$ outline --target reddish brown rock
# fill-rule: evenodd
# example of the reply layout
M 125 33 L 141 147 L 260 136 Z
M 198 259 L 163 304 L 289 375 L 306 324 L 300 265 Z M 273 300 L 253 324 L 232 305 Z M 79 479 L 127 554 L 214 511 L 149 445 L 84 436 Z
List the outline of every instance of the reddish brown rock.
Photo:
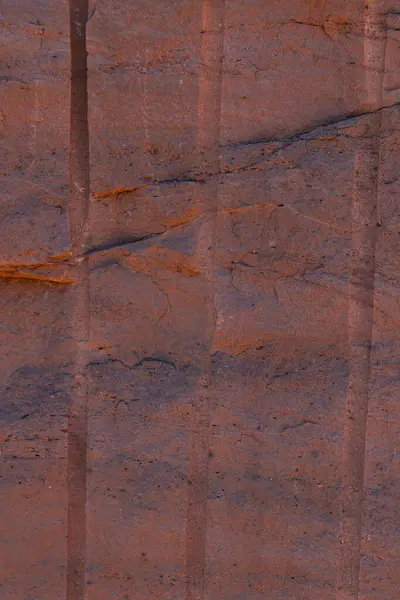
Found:
M 68 2 L 60 2 L 56 7 L 50 2 L 42 2 L 34 6 L 28 3 L 7 1 L 2 5 L 2 54 L 3 62 L 1 86 L 2 164 L 1 251 L 1 264 L 7 262 L 39 262 L 51 255 L 59 255 L 68 248 L 68 226 L 66 216 L 66 205 L 68 186 L 68 138 L 69 114 L 68 91 L 69 65 Z
M 67 193 L 68 189 L 69 63 L 68 4 L 45 2 L 34 3 L 6 1 L 1 6 L 2 26 L 1 30 L 2 62 L 0 85 L 1 150 L 0 285 L 2 323 L 1 330 L 1 413 L 0 428 L 2 465 L 1 492 L 2 501 L 1 520 L 2 558 L 0 594 L 2 598 L 50 599 L 63 597 L 67 556 L 66 538 L 67 494 L 67 415 L 70 391 L 71 337 L 66 280 L 72 279 L 64 264 L 68 257 Z
M 46 1 L 33 8 L 7 3 L 4 10 L 5 69 L 1 79 L 4 168 L 0 252 L 2 379 L 1 421 L 4 512 L 1 528 L 5 544 L 2 598 L 89 600 L 118 599 L 254 600 L 282 598 L 301 600 L 391 600 L 398 597 L 398 302 L 398 166 L 399 124 L 397 59 L 400 4 L 382 1 L 236 2 L 131 2 L 69 0 L 55 7 Z

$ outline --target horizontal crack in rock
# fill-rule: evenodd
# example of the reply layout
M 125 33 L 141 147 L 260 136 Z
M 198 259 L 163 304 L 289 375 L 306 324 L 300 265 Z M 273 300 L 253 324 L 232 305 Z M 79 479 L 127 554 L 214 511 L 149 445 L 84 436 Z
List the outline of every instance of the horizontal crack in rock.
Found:
M 145 357 L 133 365 L 129 365 L 121 360 L 119 359 L 109 358 L 103 361 L 93 361 L 87 364 L 90 366 L 98 366 L 105 365 L 109 363 L 118 363 L 130 370 L 134 370 L 139 368 L 146 363 L 158 363 L 167 365 L 171 367 L 176 370 L 177 368 L 174 362 L 159 358 L 155 357 Z
M 296 429 L 301 427 L 307 424 L 318 425 L 318 423 L 314 421 L 308 420 L 304 420 L 297 424 L 293 425 L 289 425 L 285 426 L 281 429 L 281 433 L 287 430 L 292 429 Z

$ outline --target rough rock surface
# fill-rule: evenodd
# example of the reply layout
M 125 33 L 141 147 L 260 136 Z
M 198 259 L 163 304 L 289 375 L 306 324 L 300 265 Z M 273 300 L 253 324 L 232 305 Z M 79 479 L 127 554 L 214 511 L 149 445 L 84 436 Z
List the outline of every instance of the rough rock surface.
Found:
M 3 0 L 1 97 L 2 163 L 0 238 L 2 513 L 1 597 L 5 600 L 170 600 L 397 600 L 399 584 L 399 292 L 400 47 L 400 3 L 396 0 L 276 0 L 272 1 L 176 0 L 59 0 Z

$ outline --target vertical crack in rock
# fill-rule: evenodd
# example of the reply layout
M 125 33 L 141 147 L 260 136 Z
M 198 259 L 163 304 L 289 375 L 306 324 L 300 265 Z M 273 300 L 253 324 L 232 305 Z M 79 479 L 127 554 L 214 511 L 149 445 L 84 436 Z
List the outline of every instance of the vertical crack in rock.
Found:
M 199 76 L 198 121 L 198 139 L 199 167 L 204 173 L 206 183 L 198 189 L 198 200 L 204 207 L 204 217 L 197 245 L 197 251 L 200 267 L 207 284 L 208 301 L 206 307 L 205 340 L 207 349 L 201 366 L 202 370 L 193 409 L 192 435 L 190 453 L 186 534 L 186 600 L 203 600 L 205 593 L 205 577 L 209 444 L 209 434 L 212 398 L 212 349 L 216 320 L 216 311 L 214 301 L 214 269 L 215 237 L 217 210 L 220 143 L 220 129 L 224 32 L 225 0 L 203 0 L 202 9 L 201 42 L 201 66 Z
M 85 596 L 86 496 L 87 448 L 87 347 L 89 335 L 89 281 L 88 262 L 89 258 L 85 256 L 87 236 L 90 176 L 89 169 L 89 149 L 87 71 L 86 28 L 88 17 L 88 0 L 70 0 L 70 32 L 71 88 L 69 215 L 70 233 L 72 248 L 72 259 L 77 276 L 77 282 L 72 289 L 72 326 L 74 346 L 73 390 L 68 418 L 68 553 L 67 576 L 67 600 L 83 600 Z
M 378 187 L 380 160 L 380 136 L 382 115 L 380 111 L 370 117 L 368 130 L 359 141 L 354 177 L 353 220 L 353 260 L 349 290 L 349 325 L 350 367 L 344 427 L 340 537 L 337 591 L 336 600 L 358 600 L 363 506 L 364 473 L 370 368 L 370 357 L 373 321 L 376 228 L 377 223 Z M 369 0 L 366 4 L 364 38 L 364 69 L 368 110 L 375 110 L 382 105 L 383 86 L 386 46 L 385 0 Z

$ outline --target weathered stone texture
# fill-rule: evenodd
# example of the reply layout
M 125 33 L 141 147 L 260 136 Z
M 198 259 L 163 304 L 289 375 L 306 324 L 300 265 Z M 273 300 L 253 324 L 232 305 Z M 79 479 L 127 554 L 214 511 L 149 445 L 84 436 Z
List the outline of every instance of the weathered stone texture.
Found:
M 263 1 L 184 0 L 70 2 L 89 18 L 86 26 L 88 114 L 75 103 L 70 135 L 70 53 L 85 64 L 78 44 L 69 46 L 68 2 L 4 2 L 4 68 L 0 82 L 4 156 L 0 232 L 2 395 L 0 431 L 2 436 L 5 558 L 2 597 L 35 600 L 183 599 L 188 600 L 395 600 L 399 583 L 398 454 L 399 422 L 398 338 L 399 276 L 399 55 L 400 5 L 381 0 Z M 89 132 L 90 157 L 79 146 L 80 126 Z M 72 69 L 72 90 L 85 89 L 85 77 Z M 75 186 L 90 173 L 90 189 Z M 70 138 L 72 159 L 69 185 L 68 158 Z
M 0 596 L 6 599 L 60 599 L 65 596 L 67 483 L 67 415 L 70 392 L 70 370 L 72 357 L 68 340 L 72 336 L 66 289 L 61 285 L 51 287 L 48 281 L 65 279 L 65 267 L 56 262 L 67 257 L 62 255 L 68 248 L 67 194 L 68 190 L 69 59 L 68 2 L 19 2 L 4 0 L 1 7 L 1 47 L 2 63 L 0 83 L 1 151 L 0 249 L 1 355 L 1 417 L 0 426 L 2 467 L 1 490 L 1 516 L 2 560 Z

